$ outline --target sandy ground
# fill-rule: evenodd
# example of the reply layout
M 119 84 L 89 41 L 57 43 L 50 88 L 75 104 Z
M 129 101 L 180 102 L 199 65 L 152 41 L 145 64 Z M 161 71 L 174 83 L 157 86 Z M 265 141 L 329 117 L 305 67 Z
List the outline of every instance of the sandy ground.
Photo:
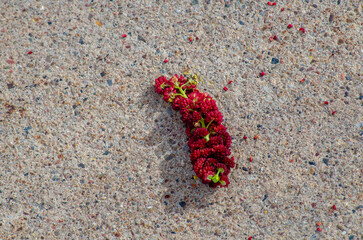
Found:
M 355 0 L 315 1 L 280 1 L 274 6 L 258 0 L 212 1 L 199 0 L 183 1 L 106 1 L 0 0 L 0 239 L 250 239 L 363 239 L 362 160 L 363 139 L 362 38 L 362 2 Z M 228 189 L 211 189 L 194 178 L 185 131 L 179 115 L 153 91 L 154 79 L 162 75 L 170 77 L 189 68 L 205 78 L 198 88 L 214 97 L 224 117 L 224 124 L 232 137 L 232 154 L 238 163 L 230 175 L 231 183 Z

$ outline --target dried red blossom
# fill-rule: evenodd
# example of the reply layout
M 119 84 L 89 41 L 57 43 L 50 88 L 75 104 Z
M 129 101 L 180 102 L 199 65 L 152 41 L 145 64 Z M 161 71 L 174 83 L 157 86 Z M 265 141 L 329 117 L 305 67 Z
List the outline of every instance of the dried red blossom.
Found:
M 286 27 L 288 28 L 292 28 L 293 26 L 294 25 L 290 24 Z
M 169 60 L 167 59 L 165 59 L 164 62 L 165 63 L 169 62 Z
M 163 96 L 164 101 L 171 103 L 174 110 L 180 111 L 182 117 L 182 121 L 186 124 L 186 133 L 189 138 L 188 145 L 191 151 L 190 158 L 194 171 L 200 179 L 211 187 L 227 187 L 230 183 L 228 177 L 231 168 L 235 166 L 234 157 L 228 157 L 231 153 L 230 149 L 232 140 L 225 127 L 222 125 L 223 117 L 218 108 L 214 99 L 206 93 L 201 92 L 196 88 L 197 82 L 192 78 L 186 78 L 182 76 L 175 75 L 169 80 L 163 76 L 155 79 L 155 91 Z
M 128 37 L 127 36 L 127 34 L 122 34 L 121 36 L 124 38 Z
M 261 72 L 260 75 L 262 78 L 265 74 L 265 72 Z
M 305 33 L 305 29 L 304 28 L 300 28 L 299 31 L 302 31 L 300 32 Z
M 228 91 L 228 88 L 226 87 L 222 88 L 226 91 Z
M 29 51 L 28 54 L 29 55 L 33 53 L 32 51 Z
M 324 101 L 324 104 L 327 105 L 330 103 L 328 101 Z

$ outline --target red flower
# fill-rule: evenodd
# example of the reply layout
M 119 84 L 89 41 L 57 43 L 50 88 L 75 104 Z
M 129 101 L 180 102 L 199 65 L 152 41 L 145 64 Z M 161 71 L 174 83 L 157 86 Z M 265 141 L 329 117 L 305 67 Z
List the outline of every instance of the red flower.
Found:
M 290 24 L 286 27 L 288 28 L 292 28 L 293 26 L 294 25 Z
M 222 123 L 223 119 L 223 117 L 221 113 L 217 110 L 213 110 L 215 111 L 211 111 L 205 114 L 206 115 L 205 118 L 205 122 L 208 123 L 212 121 L 218 124 L 218 125 Z
M 196 81 L 191 78 L 186 78 L 183 76 L 174 75 L 171 79 L 167 80 L 164 76 L 155 79 L 155 91 L 163 96 L 164 101 L 171 103 L 174 110 L 180 111 L 182 117 L 182 121 L 186 124 L 186 133 L 189 138 L 188 145 L 191 151 L 190 158 L 194 170 L 198 177 L 201 178 L 202 182 L 207 184 L 211 187 L 227 187 L 229 183 L 228 175 L 230 171 L 235 165 L 234 158 L 227 157 L 231 154 L 230 148 L 231 144 L 231 137 L 226 130 L 225 126 L 221 124 L 223 120 L 223 116 L 219 110 L 214 99 L 206 93 L 200 92 L 196 87 Z

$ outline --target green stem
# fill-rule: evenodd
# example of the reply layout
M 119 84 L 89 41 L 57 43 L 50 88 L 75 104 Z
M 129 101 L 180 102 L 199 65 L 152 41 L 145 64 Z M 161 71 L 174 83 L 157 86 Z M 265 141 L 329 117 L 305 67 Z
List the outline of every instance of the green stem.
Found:
M 204 118 L 201 118 L 199 122 L 200 122 L 203 128 L 205 128 L 205 125 Z
M 210 132 L 208 135 L 204 136 L 204 138 L 206 141 L 207 142 L 210 140 L 209 135 L 210 137 Z
M 182 88 L 183 87 L 180 87 L 178 82 L 174 84 L 174 88 L 178 89 L 180 91 L 180 95 L 184 97 L 184 98 L 188 98 L 185 92 Z
M 208 128 L 213 121 L 215 119 L 213 118 L 208 124 L 206 128 L 208 129 Z
M 222 168 L 218 168 L 218 169 L 217 173 L 210 179 L 215 183 L 217 183 L 220 179 L 220 178 L 219 174 L 224 172 L 224 169 Z

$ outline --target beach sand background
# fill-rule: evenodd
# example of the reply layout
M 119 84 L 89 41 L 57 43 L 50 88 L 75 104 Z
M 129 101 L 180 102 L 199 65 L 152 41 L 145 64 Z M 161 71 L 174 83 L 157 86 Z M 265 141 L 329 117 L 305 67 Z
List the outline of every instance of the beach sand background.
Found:
M 329 1 L 278 1 L 274 7 L 261 0 L 211 1 L 198 0 L 184 1 L 31 1 L 1 0 L 0 5 L 0 239 L 249 239 L 362 239 L 362 148 L 363 121 L 362 116 L 362 2 L 341 0 Z M 184 126 L 179 116 L 153 89 L 154 79 L 162 75 L 169 77 L 189 69 L 205 78 L 198 88 L 214 97 L 224 117 L 224 123 L 233 139 L 231 149 L 237 165 L 230 175 L 231 183 L 228 189 L 211 189 L 194 178 Z

